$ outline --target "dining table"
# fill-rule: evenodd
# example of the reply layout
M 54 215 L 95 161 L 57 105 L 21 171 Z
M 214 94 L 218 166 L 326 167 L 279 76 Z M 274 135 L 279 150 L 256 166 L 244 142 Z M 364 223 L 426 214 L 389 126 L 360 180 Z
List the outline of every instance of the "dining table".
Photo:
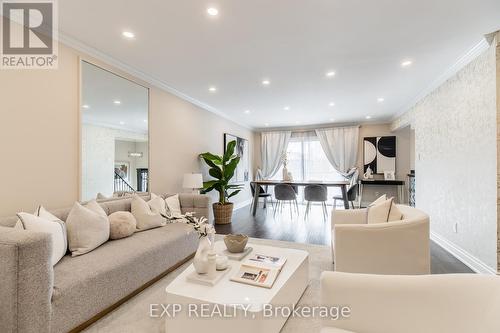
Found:
M 320 185 L 328 187 L 340 187 L 341 191 L 345 209 L 349 209 L 349 203 L 347 195 L 347 189 L 351 182 L 347 180 L 335 181 L 294 181 L 272 180 L 256 180 L 251 182 L 255 187 L 254 195 L 252 202 L 252 215 L 255 216 L 259 202 L 259 195 L 261 186 L 274 186 L 280 184 L 287 184 L 294 187 L 297 186 Z

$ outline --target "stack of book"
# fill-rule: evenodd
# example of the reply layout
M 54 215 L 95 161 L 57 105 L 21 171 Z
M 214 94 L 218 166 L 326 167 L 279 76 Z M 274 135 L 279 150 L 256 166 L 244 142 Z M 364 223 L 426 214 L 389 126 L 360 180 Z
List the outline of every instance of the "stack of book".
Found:
M 277 257 L 266 255 L 256 253 L 242 263 L 240 268 L 236 274 L 230 278 L 231 280 L 237 282 L 271 289 L 287 259 L 284 257 Z

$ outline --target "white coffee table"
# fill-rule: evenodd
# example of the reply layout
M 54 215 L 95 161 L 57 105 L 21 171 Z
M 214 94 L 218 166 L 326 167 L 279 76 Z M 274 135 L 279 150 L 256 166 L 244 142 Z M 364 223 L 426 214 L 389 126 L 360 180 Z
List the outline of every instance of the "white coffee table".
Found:
M 230 281 L 230 277 L 236 273 L 239 269 L 241 262 L 230 260 L 230 271 L 214 286 L 207 286 L 186 281 L 186 277 L 195 270 L 192 264 L 166 287 L 166 304 L 178 304 L 177 309 L 181 310 L 173 316 L 167 316 L 166 333 L 189 332 L 218 333 L 233 332 L 238 333 L 279 332 L 287 320 L 286 311 L 277 316 L 268 316 L 279 306 L 285 306 L 292 310 L 309 284 L 309 270 L 308 253 L 300 250 L 273 247 L 254 244 L 248 244 L 254 249 L 244 260 L 254 253 L 275 256 L 286 256 L 287 260 L 271 289 L 263 288 Z M 221 240 L 215 244 L 218 253 L 225 249 L 225 244 Z M 269 310 L 273 306 L 273 311 Z

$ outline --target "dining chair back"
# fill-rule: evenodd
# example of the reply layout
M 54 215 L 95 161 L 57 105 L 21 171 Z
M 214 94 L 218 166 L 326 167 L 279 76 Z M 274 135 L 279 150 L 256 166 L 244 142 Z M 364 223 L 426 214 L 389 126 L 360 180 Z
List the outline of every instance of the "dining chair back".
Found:
M 295 190 L 291 185 L 285 184 L 277 184 L 274 188 L 274 194 L 277 201 L 276 209 L 275 210 L 275 215 L 278 210 L 282 211 L 283 206 L 286 201 L 290 204 L 290 214 L 292 218 L 292 203 L 294 204 L 296 212 L 298 213 L 297 194 Z
M 315 184 L 313 185 L 307 185 L 304 190 L 304 198 L 307 202 L 306 206 L 306 210 L 304 218 L 308 218 L 307 217 L 310 211 L 310 206 L 311 202 L 321 202 L 323 210 L 323 216 L 326 221 L 327 216 L 327 212 L 326 203 L 328 199 L 328 191 L 326 186 L 322 185 Z

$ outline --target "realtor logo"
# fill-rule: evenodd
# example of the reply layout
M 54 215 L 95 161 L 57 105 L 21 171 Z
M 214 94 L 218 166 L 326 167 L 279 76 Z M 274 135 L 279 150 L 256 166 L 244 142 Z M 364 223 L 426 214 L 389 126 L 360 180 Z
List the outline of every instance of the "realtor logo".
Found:
M 53 69 L 57 68 L 57 26 L 56 5 L 55 0 L 49 0 L 39 1 L 33 0 L 29 2 L 17 0 L 3 0 L 1 3 L 2 27 L 1 56 L 0 68 L 5 69 Z

